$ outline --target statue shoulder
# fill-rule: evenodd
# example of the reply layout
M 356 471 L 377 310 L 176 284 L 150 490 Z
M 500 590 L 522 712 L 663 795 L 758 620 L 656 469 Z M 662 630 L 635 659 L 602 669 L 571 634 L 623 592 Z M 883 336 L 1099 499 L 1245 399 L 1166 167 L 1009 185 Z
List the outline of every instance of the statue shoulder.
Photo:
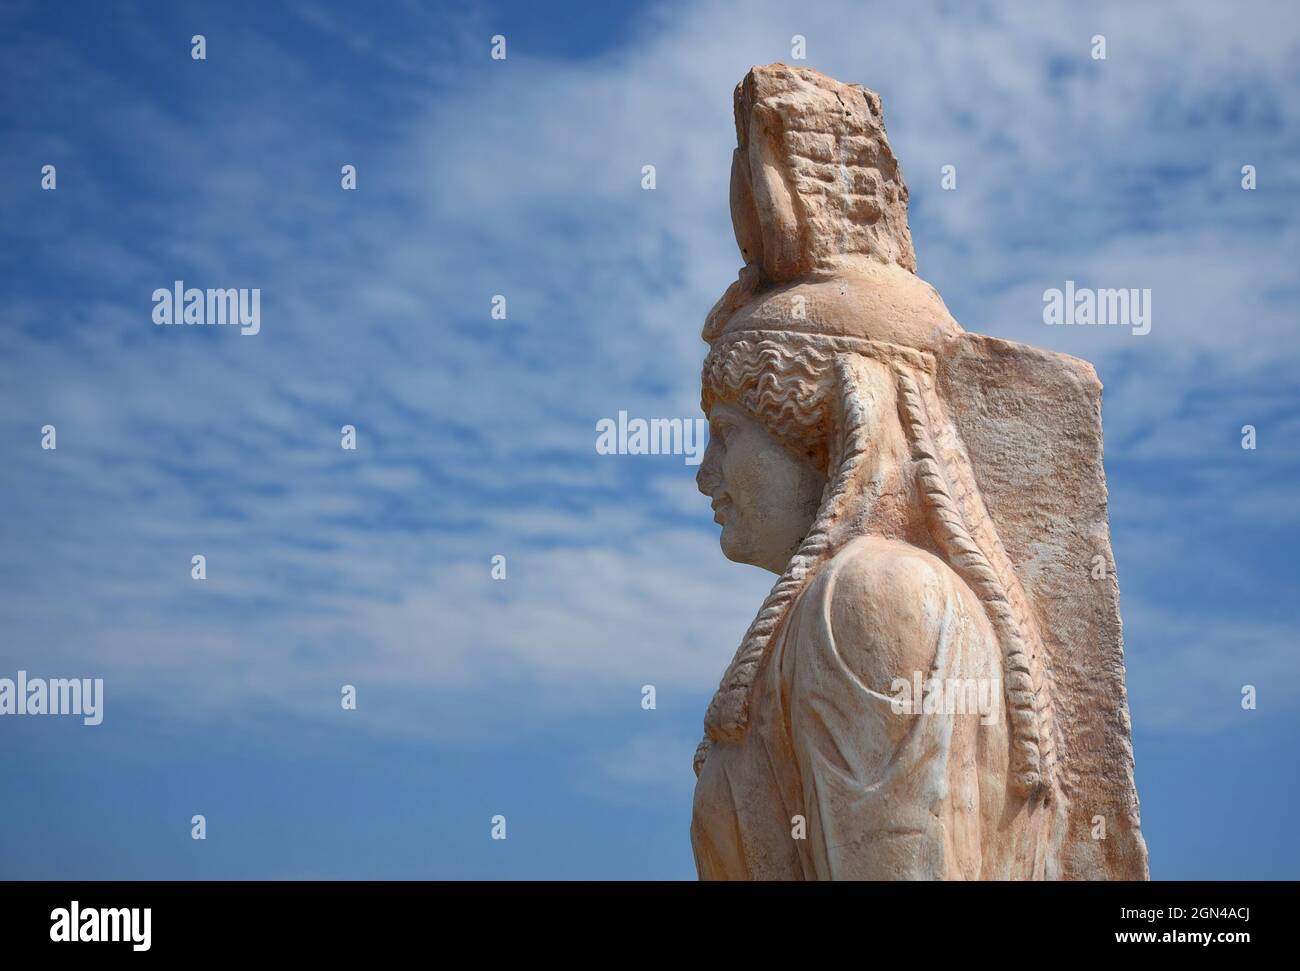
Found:
M 821 571 L 810 590 L 819 608 L 818 613 L 829 622 L 828 637 L 835 651 L 861 677 L 877 690 L 897 676 L 910 677 L 914 670 L 929 670 L 941 633 L 953 622 L 955 601 L 969 591 L 949 566 L 933 554 L 904 542 L 873 537 L 859 537 L 837 552 Z
M 822 571 L 833 618 L 849 621 L 858 618 L 892 626 L 939 618 L 928 607 L 944 606 L 964 585 L 948 564 L 930 552 L 902 541 L 868 536 L 855 539 L 837 552 Z

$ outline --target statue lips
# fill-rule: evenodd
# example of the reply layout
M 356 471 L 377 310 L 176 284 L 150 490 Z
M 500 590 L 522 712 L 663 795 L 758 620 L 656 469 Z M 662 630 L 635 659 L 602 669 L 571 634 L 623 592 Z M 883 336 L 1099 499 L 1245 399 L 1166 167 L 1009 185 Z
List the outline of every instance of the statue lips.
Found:
M 711 503 L 711 507 L 714 511 L 714 522 L 720 525 L 725 525 L 723 518 L 724 509 L 729 503 L 729 498 L 725 493 L 714 498 Z

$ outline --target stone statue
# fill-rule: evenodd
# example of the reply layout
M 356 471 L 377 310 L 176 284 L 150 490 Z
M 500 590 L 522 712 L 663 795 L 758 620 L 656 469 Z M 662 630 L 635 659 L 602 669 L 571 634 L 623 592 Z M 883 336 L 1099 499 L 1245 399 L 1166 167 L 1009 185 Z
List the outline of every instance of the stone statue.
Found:
M 1149 875 L 1135 787 L 1118 600 L 1107 522 L 1098 379 L 1091 365 L 1067 356 L 963 331 L 933 288 L 917 277 L 907 217 L 908 192 L 885 134 L 879 95 L 806 69 L 779 64 L 752 69 L 734 93 L 737 140 L 731 175 L 731 218 L 746 266 L 707 317 L 701 401 L 712 430 L 697 482 L 711 498 L 725 556 L 778 574 L 710 703 L 698 752 L 692 840 L 699 874 L 703 879 L 1145 879 Z

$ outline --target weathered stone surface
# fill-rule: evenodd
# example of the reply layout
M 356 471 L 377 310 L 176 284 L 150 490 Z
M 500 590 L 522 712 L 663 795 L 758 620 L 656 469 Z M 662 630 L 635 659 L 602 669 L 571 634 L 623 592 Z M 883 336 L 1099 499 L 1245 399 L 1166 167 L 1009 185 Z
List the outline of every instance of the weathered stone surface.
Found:
M 702 401 L 713 431 L 697 480 L 713 503 L 727 557 L 766 568 L 780 577 L 746 634 L 709 708 L 699 751 L 692 837 L 701 878 L 1061 879 L 1146 878 L 1148 861 L 1138 822 L 1116 582 L 1109 540 L 1098 381 L 1091 365 L 1068 356 L 968 333 L 951 317 L 938 294 L 918 277 L 906 219 L 907 189 L 886 137 L 878 95 L 805 69 L 775 65 L 753 69 L 735 92 L 738 147 L 733 162 L 730 208 L 745 267 L 706 320 Z

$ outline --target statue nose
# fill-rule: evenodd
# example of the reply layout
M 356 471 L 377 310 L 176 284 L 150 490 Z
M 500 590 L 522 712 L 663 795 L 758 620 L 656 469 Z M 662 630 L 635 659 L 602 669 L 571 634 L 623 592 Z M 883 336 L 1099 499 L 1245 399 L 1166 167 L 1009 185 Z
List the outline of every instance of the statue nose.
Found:
M 697 471 L 696 480 L 698 490 L 703 494 L 708 495 L 712 494 L 711 484 L 713 480 L 713 476 L 707 472 L 707 467 L 703 462 Z
M 711 441 L 696 473 L 696 481 L 698 490 L 705 495 L 712 496 L 716 491 L 720 483 L 718 455 L 714 445 Z

